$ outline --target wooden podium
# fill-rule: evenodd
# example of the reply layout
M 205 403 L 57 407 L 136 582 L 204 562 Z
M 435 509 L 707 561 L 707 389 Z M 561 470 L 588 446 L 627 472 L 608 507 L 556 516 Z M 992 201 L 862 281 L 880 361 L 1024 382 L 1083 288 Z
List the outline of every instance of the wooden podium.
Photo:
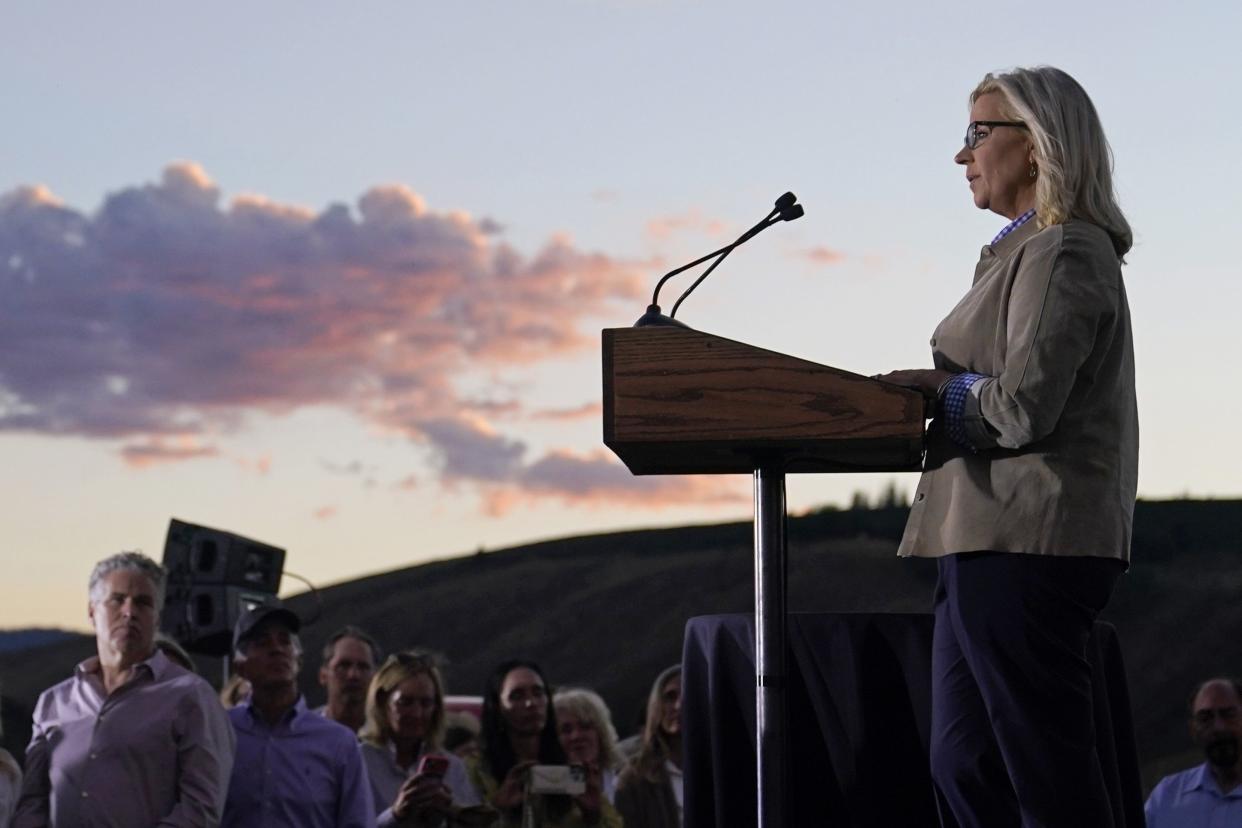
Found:
M 920 471 L 923 457 L 924 403 L 920 392 L 679 326 L 651 326 L 603 330 L 603 440 L 634 474 L 753 474 L 755 523 L 756 741 L 758 772 L 758 825 L 767 828 L 784 826 L 786 626 L 786 473 Z

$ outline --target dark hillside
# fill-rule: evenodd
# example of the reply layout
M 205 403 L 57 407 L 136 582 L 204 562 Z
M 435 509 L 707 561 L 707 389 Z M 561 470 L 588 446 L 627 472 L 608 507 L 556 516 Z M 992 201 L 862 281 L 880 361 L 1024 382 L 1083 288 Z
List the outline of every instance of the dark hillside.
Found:
M 304 632 L 307 655 L 303 689 L 314 704 L 322 699 L 315 677 L 322 641 L 335 629 L 349 622 L 370 630 L 387 650 L 420 645 L 438 650 L 448 660 L 449 692 L 477 695 L 490 668 L 504 658 L 520 654 L 540 661 L 554 683 L 592 685 L 610 702 L 620 732 L 630 732 L 652 676 L 679 658 L 684 622 L 691 615 L 752 610 L 753 563 L 749 522 L 567 538 L 427 564 L 346 582 L 320 590 L 323 612 Z M 1242 672 L 1242 577 L 1237 544 L 1226 532 L 1242 524 L 1242 501 L 1141 502 L 1136 512 L 1133 564 L 1105 615 L 1118 629 L 1125 650 L 1138 740 L 1148 785 L 1171 767 L 1190 765 L 1182 706 L 1190 685 L 1204 675 Z M 896 560 L 895 549 L 904 523 L 905 508 L 819 512 L 790 520 L 790 611 L 927 612 L 935 579 L 935 562 Z M 93 642 L 84 635 L 16 653 L 0 651 L 0 672 L 6 704 L 5 745 L 18 753 L 28 735 L 27 714 L 39 690 L 66 676 L 72 664 L 91 653 Z M 318 613 L 318 600 L 305 593 L 289 601 L 308 620 Z M 218 682 L 219 665 L 202 659 L 201 671 Z

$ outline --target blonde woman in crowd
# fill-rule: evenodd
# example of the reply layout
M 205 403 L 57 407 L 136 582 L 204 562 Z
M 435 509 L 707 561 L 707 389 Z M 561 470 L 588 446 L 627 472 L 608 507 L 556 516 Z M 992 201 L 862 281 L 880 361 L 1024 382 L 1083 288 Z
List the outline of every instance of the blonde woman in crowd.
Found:
M 250 683 L 245 679 L 234 673 L 229 678 L 221 688 L 219 692 L 219 696 L 221 703 L 226 709 L 230 709 L 240 704 L 249 697 L 251 690 Z
M 401 824 L 440 825 L 457 809 L 478 805 L 481 800 L 468 780 L 465 766 L 458 757 L 441 749 L 445 718 L 443 679 L 430 656 L 409 652 L 398 652 L 387 658 L 372 678 L 367 694 L 366 721 L 360 734 L 363 756 L 375 798 L 379 826 Z
M 624 763 L 617 748 L 617 733 L 612 723 L 609 710 L 602 698 L 591 690 L 580 688 L 563 688 L 554 694 L 554 704 L 560 741 L 570 763 L 583 765 L 601 774 L 602 790 L 607 801 L 615 803 L 616 785 Z
M 661 672 L 654 682 L 649 695 L 641 748 L 637 759 L 621 775 L 616 796 L 616 807 L 623 817 L 626 828 L 677 828 L 682 824 L 683 794 L 681 722 L 681 666 L 676 665 Z

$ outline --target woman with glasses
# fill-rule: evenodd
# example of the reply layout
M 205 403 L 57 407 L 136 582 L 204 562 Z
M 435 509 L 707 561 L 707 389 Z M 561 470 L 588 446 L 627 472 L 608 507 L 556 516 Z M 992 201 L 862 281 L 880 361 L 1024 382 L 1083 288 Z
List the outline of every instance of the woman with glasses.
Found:
M 598 774 L 588 775 L 585 793 L 575 794 L 530 793 L 530 770 L 537 765 L 567 766 L 568 760 L 559 740 L 552 698 L 542 672 L 534 662 L 517 659 L 504 662 L 493 671 L 485 687 L 481 724 L 481 757 L 469 765 L 471 780 L 485 802 L 501 812 L 501 825 L 507 828 L 532 825 L 550 828 L 578 828 L 582 826 L 621 827 L 621 818 L 603 795 Z
M 1111 152 L 1090 97 L 1072 77 L 1056 68 L 1039 67 L 986 76 L 970 95 L 970 125 L 954 161 L 963 167 L 974 206 L 996 213 L 1008 222 L 983 250 L 968 289 L 931 337 L 934 369 L 896 371 L 880 378 L 921 389 L 935 415 L 927 433 L 925 465 L 898 554 L 938 558 L 933 659 L 932 774 L 945 807 L 962 826 L 1105 826 L 1114 824 L 1095 747 L 1091 675 L 1086 649 L 1092 625 L 1128 563 L 1136 488 L 1138 435 L 1132 333 L 1121 267 L 1133 237 L 1114 195 Z
M 614 804 L 618 775 L 624 763 L 617 747 L 617 734 L 607 705 L 599 695 L 585 688 L 562 688 L 554 694 L 554 705 L 560 742 L 570 762 L 585 767 L 590 776 L 598 776 L 601 789 L 605 798 Z
M 627 828 L 677 828 L 682 824 L 683 798 L 681 734 L 681 666 L 675 665 L 661 672 L 656 678 L 649 693 L 640 751 L 635 761 L 623 773 L 619 782 L 616 803 Z
M 468 779 L 465 766 L 459 758 L 440 749 L 445 717 L 443 680 L 430 656 L 408 652 L 391 655 L 373 676 L 368 689 L 366 704 L 366 721 L 360 734 L 363 756 L 375 798 L 379 826 L 400 824 L 440 825 L 458 809 L 480 804 L 480 799 Z

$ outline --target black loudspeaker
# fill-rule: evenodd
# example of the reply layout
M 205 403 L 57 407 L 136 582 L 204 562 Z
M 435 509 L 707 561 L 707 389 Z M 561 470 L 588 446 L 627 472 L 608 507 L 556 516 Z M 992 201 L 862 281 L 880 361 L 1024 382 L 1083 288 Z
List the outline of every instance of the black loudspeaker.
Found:
M 163 560 L 168 576 L 164 606 L 161 616 L 161 630 L 174 638 L 191 652 L 215 656 L 229 655 L 233 628 L 242 613 L 253 606 L 280 603 L 277 596 L 283 571 L 285 550 L 231 533 L 172 519 L 170 523 Z
M 172 519 L 170 523 L 165 547 L 163 563 L 170 576 L 184 577 L 202 584 L 226 584 L 274 594 L 278 592 L 285 558 L 285 550 L 231 533 Z

